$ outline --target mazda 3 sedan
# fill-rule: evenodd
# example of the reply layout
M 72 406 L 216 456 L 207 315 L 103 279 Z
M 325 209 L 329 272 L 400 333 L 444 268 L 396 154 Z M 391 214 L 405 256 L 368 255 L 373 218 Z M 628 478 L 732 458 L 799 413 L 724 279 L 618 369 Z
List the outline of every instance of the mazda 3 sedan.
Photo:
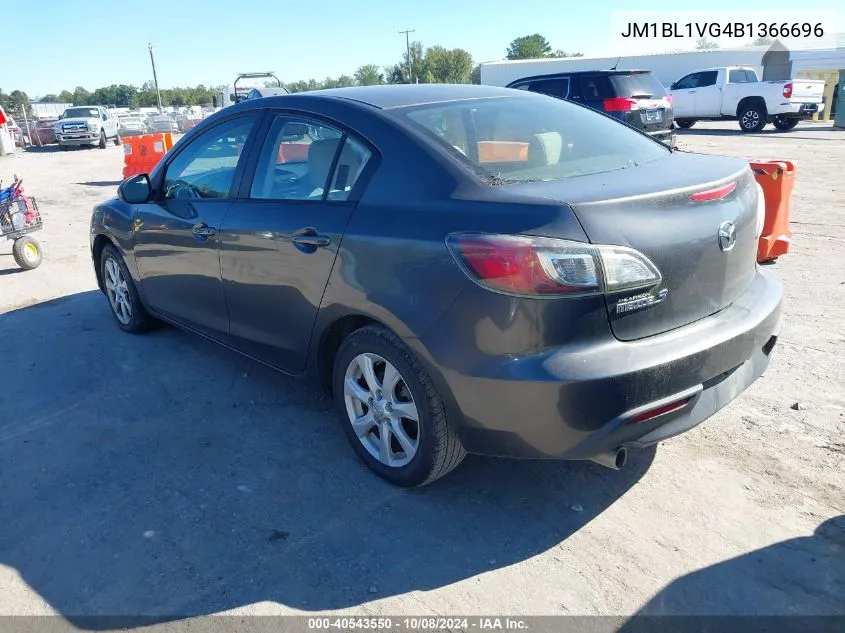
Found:
M 745 160 L 677 152 L 592 110 L 544 95 L 485 86 L 401 85 L 328 90 L 250 100 L 223 110 L 188 132 L 152 171 L 123 181 L 117 198 L 95 207 L 91 223 L 91 252 L 98 281 L 120 328 L 134 334 L 161 320 L 184 327 L 289 374 L 313 379 L 333 394 L 345 434 L 365 465 L 400 487 L 427 484 L 454 469 L 467 453 L 523 458 L 588 459 L 616 469 L 624 466 L 628 449 L 650 445 L 694 427 L 732 400 L 764 372 L 779 332 L 782 288 L 755 260 L 764 214 L 762 195 Z

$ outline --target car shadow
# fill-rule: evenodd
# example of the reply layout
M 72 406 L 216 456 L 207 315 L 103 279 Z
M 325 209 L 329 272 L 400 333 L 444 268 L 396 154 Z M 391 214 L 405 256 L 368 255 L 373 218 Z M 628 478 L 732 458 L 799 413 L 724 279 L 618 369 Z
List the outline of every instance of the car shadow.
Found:
M 442 587 L 523 561 L 555 548 L 621 497 L 645 474 L 654 458 L 654 449 L 633 454 L 625 470 L 614 472 L 590 463 L 522 462 L 471 457 L 444 480 L 418 490 L 398 490 L 374 476 L 358 460 L 346 442 L 330 400 L 309 387 L 193 335 L 165 327 L 142 337 L 120 333 L 101 293 L 91 290 L 0 315 L 0 340 L 7 369 L 6 388 L 0 391 L 0 525 L 0 563 L 13 567 L 33 590 L 68 620 L 92 629 L 148 625 L 138 615 L 169 621 L 269 601 L 308 611 L 346 608 L 380 598 Z M 105 624 L 88 616 L 119 616 Z
M 651 600 L 619 630 L 625 633 L 642 630 L 656 631 L 699 630 L 688 626 L 696 620 L 688 616 L 749 616 L 728 621 L 711 621 L 711 630 L 725 630 L 724 624 L 734 624 L 729 630 L 802 630 L 827 631 L 810 618 L 838 616 L 838 626 L 833 620 L 822 622 L 830 626 L 830 631 L 841 630 L 842 618 L 845 613 L 845 514 L 824 521 L 811 536 L 795 538 L 768 546 L 691 573 L 671 583 Z M 765 625 L 764 616 L 781 617 L 770 629 Z M 786 623 L 781 616 L 791 616 Z
M 782 131 L 772 128 L 767 128 L 759 132 L 751 134 L 755 139 L 760 138 L 779 138 L 801 140 L 824 141 L 842 141 L 838 138 L 819 138 L 813 134 L 823 132 L 831 132 L 835 129 L 831 126 L 808 126 L 806 127 L 798 127 L 789 131 Z M 747 135 L 738 128 L 734 129 L 695 127 L 694 128 L 684 129 L 679 128 L 675 130 L 679 139 L 684 136 L 720 136 L 731 137 L 729 136 L 741 137 Z M 809 133 L 812 136 L 801 136 L 805 133 Z
M 80 185 L 96 187 L 115 187 L 119 186 L 122 182 L 122 180 L 114 180 L 112 181 L 98 181 L 78 182 L 73 184 Z
M 61 149 L 58 144 L 46 144 L 41 146 L 35 145 L 31 145 L 26 148 L 26 152 L 41 153 L 52 153 L 57 152 Z

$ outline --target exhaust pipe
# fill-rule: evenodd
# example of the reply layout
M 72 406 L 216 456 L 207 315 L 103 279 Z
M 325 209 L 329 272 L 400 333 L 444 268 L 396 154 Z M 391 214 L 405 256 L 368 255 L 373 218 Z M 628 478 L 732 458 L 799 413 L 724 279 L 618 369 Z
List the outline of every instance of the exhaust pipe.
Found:
M 624 447 L 620 447 L 612 451 L 606 453 L 602 453 L 591 458 L 591 461 L 614 470 L 621 470 L 626 465 L 627 459 L 627 449 Z

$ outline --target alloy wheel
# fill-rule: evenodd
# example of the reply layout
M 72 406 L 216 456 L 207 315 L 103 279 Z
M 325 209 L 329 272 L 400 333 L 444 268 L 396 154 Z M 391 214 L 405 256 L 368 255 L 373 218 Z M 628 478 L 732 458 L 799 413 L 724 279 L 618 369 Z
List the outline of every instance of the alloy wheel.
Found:
M 364 353 L 356 356 L 349 364 L 345 373 L 343 388 L 347 415 L 358 439 L 371 456 L 386 466 L 398 468 L 409 464 L 418 452 L 420 437 L 419 413 L 407 383 L 395 366 L 380 356 L 370 353 Z
M 132 309 L 128 286 L 127 282 L 117 261 L 110 257 L 105 260 L 105 283 L 107 295 L 112 309 L 118 320 L 124 325 L 129 325 L 132 318 Z

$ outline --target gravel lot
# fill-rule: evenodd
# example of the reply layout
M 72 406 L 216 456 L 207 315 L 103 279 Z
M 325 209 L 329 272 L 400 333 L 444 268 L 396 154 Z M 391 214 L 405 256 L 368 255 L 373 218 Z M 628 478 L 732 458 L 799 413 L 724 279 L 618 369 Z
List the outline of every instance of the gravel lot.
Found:
M 742 136 L 732 124 L 699 125 L 679 136 L 683 149 L 753 158 L 790 158 L 798 162 L 798 176 L 792 211 L 794 237 L 791 253 L 770 268 L 785 281 L 785 328 L 766 375 L 705 425 L 637 455 L 618 473 L 587 463 L 525 463 L 469 457 L 453 475 L 417 492 L 396 490 L 367 472 L 347 446 L 328 399 L 296 382 L 194 336 L 169 328 L 141 337 L 121 334 L 96 286 L 87 245 L 91 205 L 113 195 L 122 173 L 121 147 L 60 152 L 47 148 L 0 159 L 0 175 L 8 183 L 16 170 L 39 202 L 47 227 L 39 234 L 46 260 L 35 272 L 17 272 L 8 242 L 0 242 L 0 345 L 5 377 L 0 395 L 0 614 L 151 615 L 179 618 L 224 612 L 279 614 L 327 611 L 379 614 L 845 614 L 845 203 L 845 132 L 804 123 L 792 132 Z

